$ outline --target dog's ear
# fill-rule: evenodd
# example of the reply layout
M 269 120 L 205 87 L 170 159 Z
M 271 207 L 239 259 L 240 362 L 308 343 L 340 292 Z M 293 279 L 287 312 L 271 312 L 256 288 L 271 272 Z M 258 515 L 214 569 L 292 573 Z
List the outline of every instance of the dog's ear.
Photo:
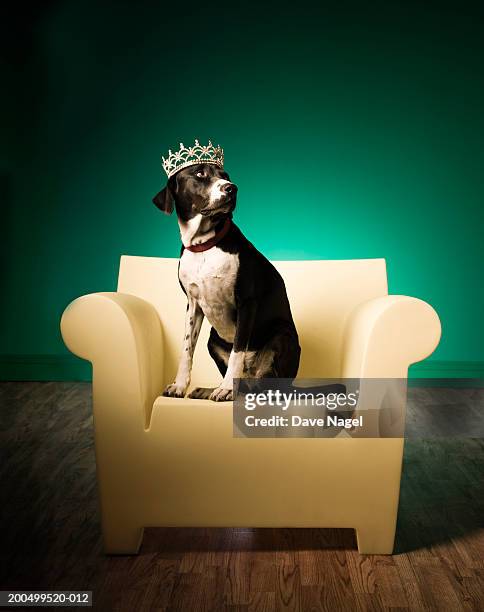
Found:
M 174 207 L 174 200 L 173 195 L 168 185 L 158 193 L 152 200 L 155 205 L 163 212 L 168 215 L 172 214 Z

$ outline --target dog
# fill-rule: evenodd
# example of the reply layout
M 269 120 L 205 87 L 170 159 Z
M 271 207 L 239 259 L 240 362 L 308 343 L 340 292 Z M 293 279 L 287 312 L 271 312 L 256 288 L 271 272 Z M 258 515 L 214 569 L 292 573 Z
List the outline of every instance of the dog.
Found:
M 153 199 L 153 203 L 167 215 L 176 210 L 182 243 L 178 272 L 180 284 L 188 299 L 182 351 L 175 380 L 164 389 L 163 395 L 171 397 L 184 397 L 189 386 L 194 351 L 204 317 L 208 319 L 211 326 L 208 349 L 224 380 L 215 388 L 195 388 L 187 397 L 217 401 L 228 401 L 234 399 L 234 379 L 247 378 L 295 378 L 298 370 L 301 349 L 284 282 L 280 274 L 272 264 L 244 235 L 232 218 L 236 203 L 238 190 L 221 163 L 202 161 L 191 163 L 170 175 L 167 184 Z

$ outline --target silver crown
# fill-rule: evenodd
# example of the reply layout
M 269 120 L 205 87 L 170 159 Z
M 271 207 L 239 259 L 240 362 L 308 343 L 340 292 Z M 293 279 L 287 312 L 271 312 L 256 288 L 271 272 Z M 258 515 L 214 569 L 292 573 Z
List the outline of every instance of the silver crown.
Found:
M 178 171 L 189 166 L 201 163 L 206 163 L 215 164 L 223 169 L 224 157 L 224 153 L 222 148 L 218 145 L 215 147 L 210 140 L 206 146 L 200 144 L 197 139 L 192 147 L 185 147 L 183 143 L 180 143 L 180 150 L 174 153 L 169 149 L 168 158 L 162 157 L 162 166 L 169 178 Z

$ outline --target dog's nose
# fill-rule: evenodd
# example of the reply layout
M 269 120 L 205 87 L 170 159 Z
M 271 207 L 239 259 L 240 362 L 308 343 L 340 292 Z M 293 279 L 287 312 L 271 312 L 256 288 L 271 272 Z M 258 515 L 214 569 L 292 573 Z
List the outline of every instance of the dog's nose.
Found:
M 237 192 L 237 187 L 235 184 L 231 183 L 226 183 L 221 187 L 221 191 L 226 194 L 230 196 L 233 195 Z

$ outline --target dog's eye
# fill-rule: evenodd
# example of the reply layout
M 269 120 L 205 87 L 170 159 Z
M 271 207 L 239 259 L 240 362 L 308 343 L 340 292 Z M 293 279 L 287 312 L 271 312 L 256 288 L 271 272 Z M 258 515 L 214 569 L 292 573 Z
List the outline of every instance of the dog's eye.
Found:
M 203 171 L 198 171 L 196 174 L 197 177 L 200 178 L 204 178 L 206 177 L 206 173 Z

